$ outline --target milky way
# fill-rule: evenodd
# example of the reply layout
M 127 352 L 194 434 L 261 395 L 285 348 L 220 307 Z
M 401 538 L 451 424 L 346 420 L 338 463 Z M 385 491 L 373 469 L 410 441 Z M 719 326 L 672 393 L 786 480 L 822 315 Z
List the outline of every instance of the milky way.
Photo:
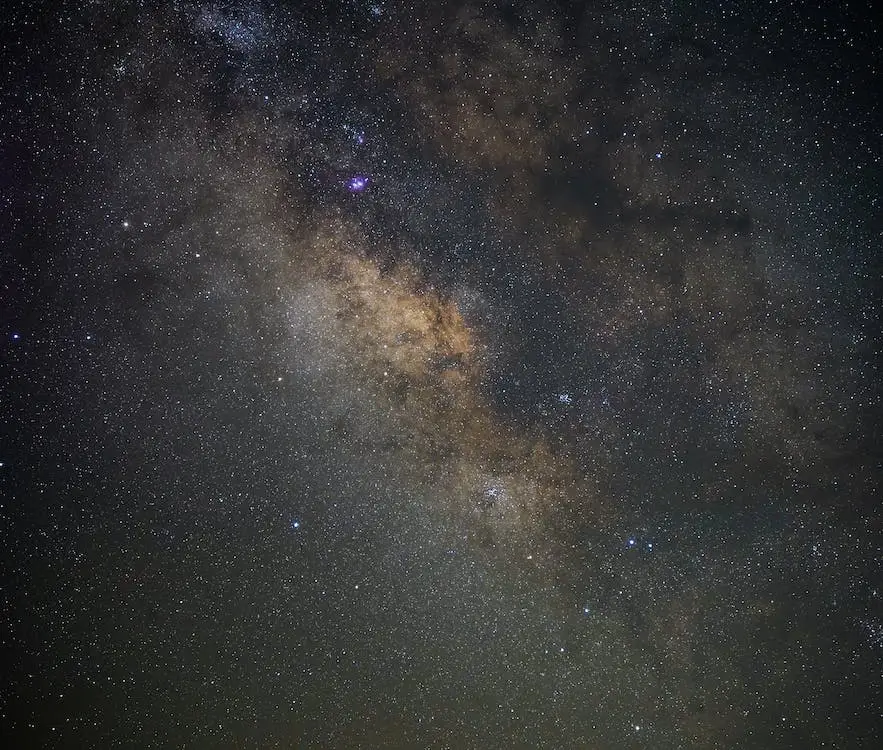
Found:
M 17 747 L 876 748 L 881 739 L 881 529 L 878 509 L 880 397 L 874 369 L 878 333 L 880 129 L 872 94 L 878 63 L 868 22 L 855 13 L 748 4 L 737 12 L 607 3 L 286 3 L 220 2 L 94 3 L 15 13 L 5 58 L 8 103 L 3 112 L 3 430 L 0 448 L 5 686 L 0 696 L 3 733 Z

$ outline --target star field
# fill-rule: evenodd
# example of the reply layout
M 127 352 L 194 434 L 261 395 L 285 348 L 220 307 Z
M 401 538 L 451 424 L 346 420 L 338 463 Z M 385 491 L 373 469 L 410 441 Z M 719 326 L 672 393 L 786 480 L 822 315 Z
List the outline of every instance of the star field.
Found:
M 748 2 L 731 8 L 637 3 L 288 3 L 265 0 L 178 1 L 36 5 L 11 12 L 3 54 L 0 358 L 0 525 L 2 539 L 0 734 L 10 747 L 401 748 L 878 748 L 883 727 L 883 540 L 880 511 L 879 329 L 881 128 L 874 95 L 881 62 L 867 8 Z

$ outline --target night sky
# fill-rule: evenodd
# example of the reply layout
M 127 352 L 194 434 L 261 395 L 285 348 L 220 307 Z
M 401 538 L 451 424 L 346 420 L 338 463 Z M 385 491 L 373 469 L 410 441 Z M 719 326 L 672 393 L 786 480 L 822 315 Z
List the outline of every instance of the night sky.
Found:
M 7 748 L 651 748 L 883 748 L 883 538 L 880 387 L 881 193 L 880 43 L 870 4 L 745 3 L 268 1 L 55 2 L 3 10 L 0 68 L 0 668 L 0 739 Z

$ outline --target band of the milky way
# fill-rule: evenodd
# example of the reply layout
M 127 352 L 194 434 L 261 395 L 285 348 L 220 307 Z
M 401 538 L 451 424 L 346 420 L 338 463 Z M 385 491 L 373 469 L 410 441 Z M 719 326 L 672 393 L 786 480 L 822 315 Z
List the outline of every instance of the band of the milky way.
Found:
M 879 347 L 881 124 L 875 99 L 881 63 L 870 7 L 778 3 L 346 2 L 176 1 L 31 4 L 9 12 L 3 35 L 0 124 L 0 518 L 2 557 L 0 736 L 17 748 L 878 748 L 881 741 L 883 618 L 881 563 Z

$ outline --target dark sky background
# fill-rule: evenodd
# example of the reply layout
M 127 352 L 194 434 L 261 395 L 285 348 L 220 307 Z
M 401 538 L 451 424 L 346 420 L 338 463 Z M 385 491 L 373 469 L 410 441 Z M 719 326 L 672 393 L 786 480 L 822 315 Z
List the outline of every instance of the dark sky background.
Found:
M 698 3 L 117 1 L 37 2 L 3 13 L 0 127 L 0 571 L 0 737 L 8 748 L 878 748 L 883 745 L 883 536 L 880 508 L 881 409 L 878 376 L 881 251 L 880 39 L 869 4 Z

